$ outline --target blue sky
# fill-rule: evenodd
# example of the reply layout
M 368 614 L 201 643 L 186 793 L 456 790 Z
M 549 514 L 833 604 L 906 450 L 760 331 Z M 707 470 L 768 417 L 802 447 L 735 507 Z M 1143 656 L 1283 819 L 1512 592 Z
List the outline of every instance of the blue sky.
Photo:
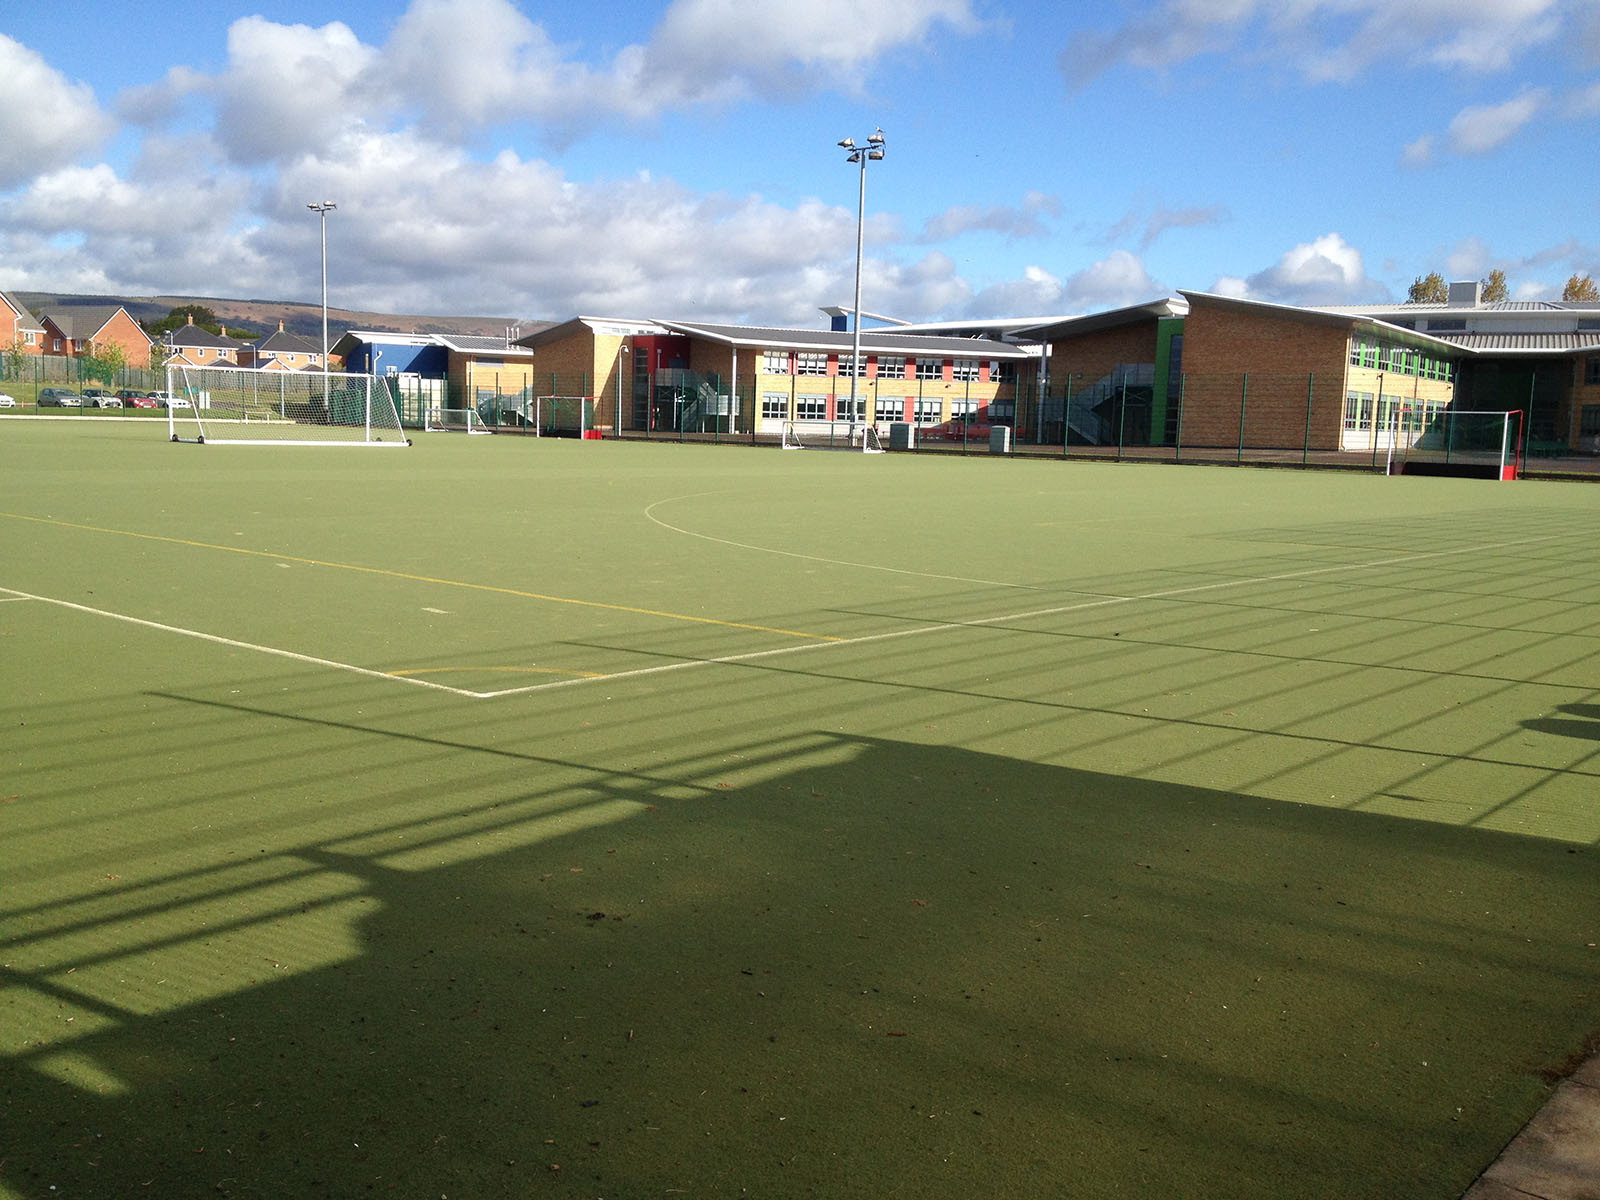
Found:
M 1469 280 L 1502 268 L 1516 298 L 1557 298 L 1570 274 L 1600 274 L 1600 3 L 1590 0 L 805 0 L 537 3 L 532 0 L 287 1 L 239 8 L 181 0 L 152 9 L 69 0 L 61 6 L 7 5 L 0 17 L 0 289 L 314 300 L 320 296 L 319 224 L 305 203 L 329 198 L 329 303 L 369 311 L 559 319 L 576 313 L 817 325 L 819 306 L 852 298 L 858 174 L 834 143 L 884 128 L 888 155 L 869 167 L 863 308 L 916 320 L 1071 314 L 1142 302 L 1184 287 L 1304 305 L 1399 300 L 1419 274 Z

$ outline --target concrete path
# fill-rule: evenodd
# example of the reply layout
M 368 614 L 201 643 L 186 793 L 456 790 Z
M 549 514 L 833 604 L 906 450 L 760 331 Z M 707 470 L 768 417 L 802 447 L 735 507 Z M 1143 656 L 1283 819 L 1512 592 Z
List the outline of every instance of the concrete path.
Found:
M 1587 1060 L 1572 1076 L 1559 1085 L 1553 1095 L 1461 1200 L 1600 1200 L 1600 1053 Z

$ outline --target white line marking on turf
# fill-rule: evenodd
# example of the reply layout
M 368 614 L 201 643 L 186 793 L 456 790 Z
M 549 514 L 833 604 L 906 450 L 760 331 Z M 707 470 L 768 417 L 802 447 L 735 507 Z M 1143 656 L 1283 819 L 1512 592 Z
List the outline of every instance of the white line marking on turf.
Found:
M 979 626 L 992 625 L 1153 600 L 1160 600 L 1238 587 L 1350 571 L 1367 570 L 1471 553 L 1521 547 L 1571 536 L 1563 533 L 1448 550 L 1394 556 L 1357 563 L 1337 564 L 1263 576 L 1246 577 L 1125 596 L 1110 596 L 1069 604 L 1000 615 L 895 630 L 828 642 L 817 642 L 722 657 L 685 661 L 578 679 L 568 679 L 478 694 L 482 698 L 498 698 L 578 685 L 635 678 L 701 666 L 734 664 L 817 649 L 853 646 Z
M 643 514 L 648 520 L 669 531 L 740 549 L 832 565 L 924 578 L 1030 591 L 1042 590 L 1038 585 L 1004 582 L 898 568 L 876 563 L 865 563 L 760 546 L 736 541 L 683 528 L 669 523 L 654 515 L 654 509 L 662 505 L 705 496 L 728 494 L 721 492 L 706 492 L 662 499 L 646 507 Z
M 456 688 L 419 678 L 408 677 L 282 649 L 148 620 L 55 598 L 0 587 L 12 599 L 25 599 L 140 626 L 233 648 L 253 651 L 302 663 L 384 680 L 412 685 L 471 698 L 486 698 L 487 694 Z
M 558 680 L 523 687 L 484 692 L 456 688 L 411 676 L 404 676 L 175 626 L 0 586 L 1 599 L 32 600 L 178 635 L 377 679 L 440 691 L 470 699 L 493 699 L 573 686 L 638 678 L 698 667 L 735 664 L 818 649 L 853 646 L 979 626 L 993 626 L 1028 619 L 1301 578 L 1400 565 L 1454 556 L 1526 546 L 1572 536 L 1566 533 L 1390 557 L 1363 562 L 1331 565 L 1269 575 L 1245 577 L 1126 596 L 1106 596 L 1070 604 L 869 634 L 853 638 L 818 641 L 708 659 L 694 659 L 611 673 Z

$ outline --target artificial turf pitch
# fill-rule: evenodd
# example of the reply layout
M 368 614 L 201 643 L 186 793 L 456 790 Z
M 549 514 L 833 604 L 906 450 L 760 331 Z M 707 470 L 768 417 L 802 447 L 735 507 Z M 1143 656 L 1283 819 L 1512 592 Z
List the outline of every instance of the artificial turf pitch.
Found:
M 170 445 L 150 425 L 0 419 L 0 1193 L 16 1200 L 68 1196 L 1459 1197 L 1600 1030 L 1600 568 L 1596 487 L 1272 471 L 429 436 L 406 452 Z

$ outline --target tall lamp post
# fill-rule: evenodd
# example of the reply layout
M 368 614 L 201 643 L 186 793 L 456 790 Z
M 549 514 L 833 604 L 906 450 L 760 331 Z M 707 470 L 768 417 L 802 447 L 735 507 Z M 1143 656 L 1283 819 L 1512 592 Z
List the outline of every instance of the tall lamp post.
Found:
M 866 146 L 858 147 L 852 138 L 844 138 L 836 144 L 847 152 L 847 162 L 859 164 L 858 227 L 855 274 L 854 303 L 852 316 L 853 342 L 851 385 L 851 402 L 852 422 L 860 411 L 858 397 L 858 381 L 862 374 L 861 351 L 861 281 L 864 244 L 864 208 L 866 169 L 869 161 L 883 160 L 884 156 L 885 138 L 880 126 L 867 140 Z M 868 440 L 863 435 L 863 451 L 868 449 Z
M 321 272 L 322 294 L 322 356 L 321 365 L 325 376 L 329 369 L 327 281 L 327 230 L 326 220 L 328 212 L 333 211 L 338 207 L 332 200 L 306 204 L 309 210 L 319 213 L 321 220 Z

